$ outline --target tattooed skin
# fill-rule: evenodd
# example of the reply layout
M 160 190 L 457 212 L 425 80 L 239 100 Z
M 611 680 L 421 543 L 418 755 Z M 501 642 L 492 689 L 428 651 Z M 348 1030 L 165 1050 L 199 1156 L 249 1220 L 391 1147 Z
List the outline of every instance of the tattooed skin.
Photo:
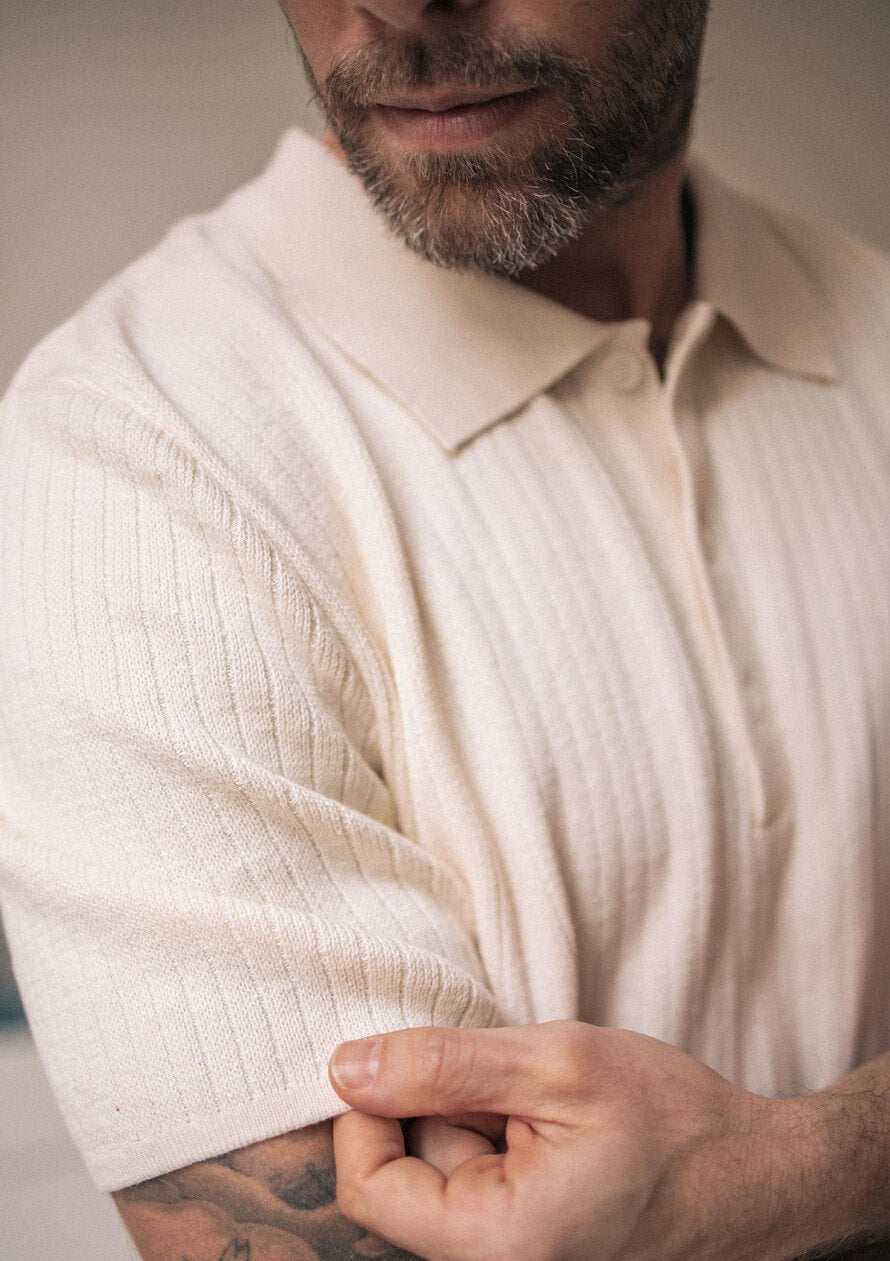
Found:
M 344 1218 L 336 1205 L 332 1123 L 326 1121 L 186 1168 L 115 1193 L 113 1197 L 144 1261 L 370 1261 L 420 1261 L 415 1255 L 397 1248 Z M 888 1245 L 879 1243 L 878 1248 L 817 1254 L 843 1261 L 888 1261 Z M 817 1261 L 813 1254 L 798 1261 Z
M 332 1123 L 327 1121 L 182 1169 L 113 1194 L 113 1199 L 144 1261 L 400 1261 L 418 1260 L 346 1219 L 336 1207 Z

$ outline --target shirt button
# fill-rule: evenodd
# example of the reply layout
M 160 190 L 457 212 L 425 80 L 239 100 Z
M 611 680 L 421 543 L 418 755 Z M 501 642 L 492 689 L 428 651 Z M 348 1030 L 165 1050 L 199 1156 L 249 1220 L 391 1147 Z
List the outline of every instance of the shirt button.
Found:
M 614 388 L 623 393 L 631 393 L 639 389 L 645 379 L 646 369 L 644 364 L 639 356 L 627 351 L 620 351 L 613 354 L 608 363 L 608 371 L 610 380 Z

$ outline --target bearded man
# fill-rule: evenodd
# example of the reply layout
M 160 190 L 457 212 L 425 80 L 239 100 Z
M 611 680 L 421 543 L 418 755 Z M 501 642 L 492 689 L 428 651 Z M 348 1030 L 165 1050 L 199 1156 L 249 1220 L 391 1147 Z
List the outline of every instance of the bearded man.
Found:
M 187 219 L 36 349 L 19 372 L 2 410 L 2 903 L 32 1032 L 97 1186 L 111 1192 L 144 1258 L 363 1258 L 782 1259 L 890 1238 L 890 920 L 890 713 L 888 261 L 838 232 L 752 204 L 687 155 L 707 0 L 284 0 L 283 7 L 329 127 L 323 139 L 288 131 L 267 170 L 211 213 Z

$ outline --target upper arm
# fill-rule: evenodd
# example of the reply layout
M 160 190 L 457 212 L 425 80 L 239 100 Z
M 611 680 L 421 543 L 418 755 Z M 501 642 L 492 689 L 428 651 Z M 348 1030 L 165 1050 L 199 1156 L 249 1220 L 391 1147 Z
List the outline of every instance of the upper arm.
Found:
M 347 1220 L 337 1208 L 331 1122 L 325 1121 L 182 1169 L 114 1193 L 114 1201 L 144 1261 L 350 1261 L 365 1258 L 393 1261 L 411 1256 Z
M 100 1189 L 116 1188 L 338 1113 L 344 1107 L 327 1080 L 326 1063 L 337 1042 L 410 1025 L 495 1022 L 459 878 L 401 830 L 377 738 L 378 707 L 366 681 L 375 666 L 298 563 L 298 550 L 271 538 L 245 495 L 168 433 L 160 421 L 90 391 L 59 387 L 56 398 L 15 396 L 0 422 L 0 592 L 0 716 L 0 876 L 5 923 L 34 1037 L 77 1145 Z

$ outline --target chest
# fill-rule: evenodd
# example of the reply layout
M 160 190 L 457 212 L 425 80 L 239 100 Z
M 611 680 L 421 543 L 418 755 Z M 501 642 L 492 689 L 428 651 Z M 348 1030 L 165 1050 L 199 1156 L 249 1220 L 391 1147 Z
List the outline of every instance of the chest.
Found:
M 404 480 L 392 490 L 408 555 L 438 704 L 487 827 L 505 846 L 552 854 L 578 935 L 580 1005 L 586 1017 L 640 1025 L 640 1012 L 665 1008 L 655 980 L 663 971 L 666 939 L 689 986 L 704 965 L 714 981 L 725 963 L 724 994 L 758 970 L 767 938 L 778 950 L 783 932 L 801 949 L 800 922 L 818 902 L 822 909 L 813 949 L 848 932 L 885 868 L 888 703 L 887 472 L 879 448 L 840 406 L 782 412 L 780 397 L 767 406 L 713 408 L 706 424 L 656 414 L 634 433 L 566 400 L 539 399 L 526 414 L 480 439 L 458 477 Z M 680 1006 L 701 1013 L 707 1000 L 688 989 Z

